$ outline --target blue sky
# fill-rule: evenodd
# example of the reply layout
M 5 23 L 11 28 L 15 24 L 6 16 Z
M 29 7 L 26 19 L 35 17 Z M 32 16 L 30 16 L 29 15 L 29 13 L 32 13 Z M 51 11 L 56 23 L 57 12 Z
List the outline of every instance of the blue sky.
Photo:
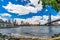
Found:
M 1 6 L 7 6 L 10 1 L 12 4 L 18 5 L 16 4 L 21 5 L 23 5 L 24 6 L 29 3 L 31 2 L 28 0 L 22 2 L 22 0 L 16 0 L 18 1 L 14 0 L 0 0 L 0 14 L 9 13 L 7 14 L 13 15 L 9 18 L 25 18 L 23 19 L 28 18 L 30 18 L 34 16 L 41 16 L 43 15 L 42 12 L 41 14 L 39 10 L 37 13 L 34 13 L 30 12 L 30 13 L 25 15 L 21 15 L 14 13 L 8 11 L 4 8 Z M 45 15 L 46 15 L 48 14 L 44 14 Z M 53 15 L 55 15 L 54 13 Z M 4 15 L 4 17 L 5 17 L 5 16 Z M 8 18 L 8 17 L 7 16 L 7 18 Z

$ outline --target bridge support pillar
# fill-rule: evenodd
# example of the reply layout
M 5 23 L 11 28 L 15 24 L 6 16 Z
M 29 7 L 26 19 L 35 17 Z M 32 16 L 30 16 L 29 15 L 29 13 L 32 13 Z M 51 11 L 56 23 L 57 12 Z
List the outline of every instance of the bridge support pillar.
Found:
M 52 34 L 52 24 L 50 23 L 48 24 L 49 28 L 49 35 L 51 38 Z M 48 22 L 51 22 L 51 13 L 49 13 L 49 17 Z

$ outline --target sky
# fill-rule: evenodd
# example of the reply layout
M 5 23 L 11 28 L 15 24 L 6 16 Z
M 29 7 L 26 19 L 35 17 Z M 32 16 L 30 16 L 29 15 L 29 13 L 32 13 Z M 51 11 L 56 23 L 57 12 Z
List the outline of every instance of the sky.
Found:
M 11 19 L 11 20 L 17 20 L 17 23 L 19 23 L 20 24 L 21 21 L 28 22 L 32 24 L 37 24 L 40 22 L 43 24 L 43 23 L 46 23 L 48 19 L 48 12 L 47 11 L 50 11 L 46 9 L 46 10 L 43 11 L 44 8 L 43 8 L 42 1 L 40 0 L 40 3 L 38 4 L 38 2 L 39 0 L 34 0 L 34 1 L 33 0 L 0 0 L 0 19 L 7 20 L 7 19 Z M 59 14 L 54 13 L 54 14 L 51 14 L 52 15 L 52 20 L 58 19 L 60 14 L 60 11 Z M 42 13 L 42 12 L 44 12 Z M 43 14 L 43 13 L 45 13 Z M 53 10 L 53 9 L 52 9 Z M 46 12 L 47 12 L 47 13 Z M 44 22 L 43 21 L 44 21 Z

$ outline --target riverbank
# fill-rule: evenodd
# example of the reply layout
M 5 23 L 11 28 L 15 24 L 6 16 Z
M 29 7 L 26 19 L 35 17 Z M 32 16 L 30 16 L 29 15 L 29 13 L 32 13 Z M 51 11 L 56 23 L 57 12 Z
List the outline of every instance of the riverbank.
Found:
M 14 39 L 15 40 L 60 40 L 60 37 L 56 37 L 54 38 L 10 38 L 10 40 Z
M 6 28 L 16 28 L 21 26 L 12 26 L 14 27 L 10 26 L 12 27 L 0 27 L 1 29 Z
M 60 40 L 60 36 L 52 38 L 37 38 L 33 37 L 29 38 L 25 37 L 19 37 L 19 38 L 11 36 L 3 35 L 0 33 L 0 40 Z
M 40 27 L 38 26 L 16 26 L 12 27 L 0 27 L 0 29 L 9 28 L 13 28 L 24 27 Z M 47 26 L 45 27 L 49 27 L 51 26 Z M 53 26 L 56 27 L 58 26 Z M 42 24 L 41 26 L 43 26 Z

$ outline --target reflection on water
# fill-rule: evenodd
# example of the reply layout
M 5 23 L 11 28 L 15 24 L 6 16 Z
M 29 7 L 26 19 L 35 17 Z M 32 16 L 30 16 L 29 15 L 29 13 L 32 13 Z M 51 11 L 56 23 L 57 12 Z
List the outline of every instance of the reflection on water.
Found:
M 43 37 L 48 37 L 49 35 L 49 27 L 47 26 L 36 26 L 38 27 L 31 26 L 33 27 L 27 26 L 29 27 L 22 27 L 14 28 L 10 28 L 0 29 L 0 33 L 6 34 L 10 33 L 14 33 L 15 34 L 16 33 L 22 35 L 30 36 Z M 60 33 L 60 26 L 54 26 L 56 27 L 52 26 L 52 34 L 55 34 Z

